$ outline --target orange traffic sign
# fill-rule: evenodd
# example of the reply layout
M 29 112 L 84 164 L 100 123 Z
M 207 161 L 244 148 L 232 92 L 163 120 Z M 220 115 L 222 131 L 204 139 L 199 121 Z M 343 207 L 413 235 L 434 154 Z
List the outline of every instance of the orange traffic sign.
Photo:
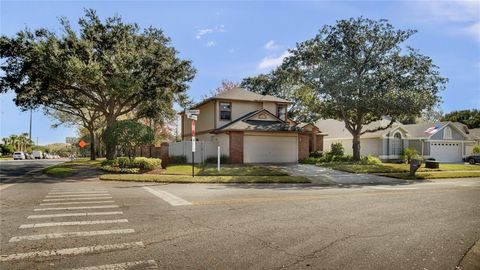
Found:
M 84 148 L 87 144 L 85 141 L 81 140 L 80 140 L 78 144 L 80 148 Z

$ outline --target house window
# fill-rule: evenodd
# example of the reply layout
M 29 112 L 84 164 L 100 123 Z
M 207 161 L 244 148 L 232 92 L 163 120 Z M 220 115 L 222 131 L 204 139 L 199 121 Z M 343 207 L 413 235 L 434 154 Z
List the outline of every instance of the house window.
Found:
M 284 121 L 286 121 L 286 106 L 282 105 L 283 106 L 277 106 L 277 117 Z
M 447 127 L 444 128 L 444 132 L 443 136 L 444 134 L 443 138 L 446 139 L 452 139 L 452 132 L 451 128 L 447 126 Z
M 393 138 L 392 143 L 392 154 L 395 155 L 400 155 L 403 147 L 402 142 L 401 134 L 400 133 L 396 133 Z
M 219 109 L 220 115 L 220 120 L 231 120 L 231 103 L 227 102 L 220 102 L 219 107 L 221 108 Z

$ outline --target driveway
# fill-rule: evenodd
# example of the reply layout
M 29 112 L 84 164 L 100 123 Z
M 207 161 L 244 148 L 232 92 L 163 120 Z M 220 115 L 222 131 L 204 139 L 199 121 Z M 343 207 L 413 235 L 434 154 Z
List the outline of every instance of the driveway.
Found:
M 397 179 L 368 174 L 358 174 L 339 171 L 314 165 L 304 164 L 288 164 L 290 165 L 274 166 L 283 169 L 296 176 L 304 176 L 310 179 L 314 184 L 331 185 L 359 185 L 363 184 L 380 185 L 378 184 L 387 185 L 396 185 L 409 183 L 405 180 Z

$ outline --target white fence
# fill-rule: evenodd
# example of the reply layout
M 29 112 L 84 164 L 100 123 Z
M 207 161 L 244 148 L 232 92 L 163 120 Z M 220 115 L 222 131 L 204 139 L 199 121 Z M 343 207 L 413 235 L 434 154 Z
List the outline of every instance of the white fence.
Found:
M 218 143 L 209 141 L 196 141 L 195 163 L 203 163 L 207 158 L 212 157 L 217 157 L 217 151 Z M 187 164 L 192 162 L 192 141 L 183 141 L 181 142 L 175 142 L 169 144 L 169 156 L 186 156 L 187 160 Z

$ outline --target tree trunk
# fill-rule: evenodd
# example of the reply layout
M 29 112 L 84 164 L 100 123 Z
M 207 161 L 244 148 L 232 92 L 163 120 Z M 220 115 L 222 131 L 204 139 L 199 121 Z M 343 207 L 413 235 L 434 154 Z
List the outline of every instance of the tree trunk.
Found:
M 89 128 L 90 136 L 90 141 L 91 139 L 90 146 L 90 160 L 96 160 L 96 145 L 95 147 L 96 142 L 96 138 L 94 130 L 91 128 Z
M 361 158 L 360 153 L 360 135 L 358 134 L 354 134 L 353 137 L 353 141 L 352 145 L 353 151 L 353 160 L 356 161 L 360 161 Z
M 111 140 L 106 140 L 108 141 L 105 141 L 106 155 L 106 157 L 108 160 L 112 160 L 116 158 L 116 145 L 111 142 L 109 141 Z M 107 122 L 106 129 L 107 129 L 114 124 L 116 120 L 112 118 L 107 118 Z

